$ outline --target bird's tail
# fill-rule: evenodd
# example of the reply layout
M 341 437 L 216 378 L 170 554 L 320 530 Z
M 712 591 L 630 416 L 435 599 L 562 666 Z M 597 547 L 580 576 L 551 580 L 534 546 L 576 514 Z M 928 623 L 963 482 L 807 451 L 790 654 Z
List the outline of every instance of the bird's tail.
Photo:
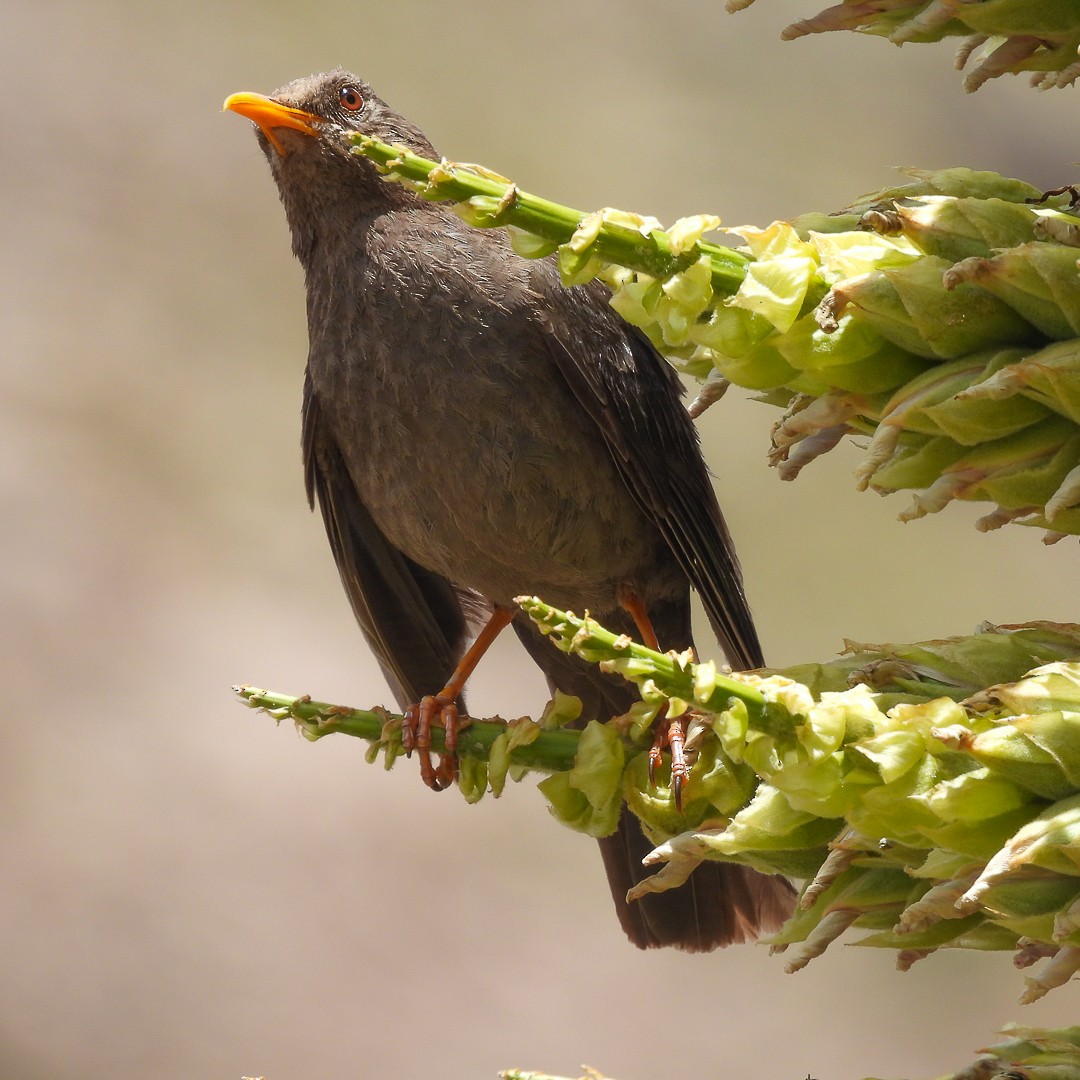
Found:
M 637 819 L 624 810 L 616 833 L 598 841 L 620 924 L 631 941 L 640 948 L 671 947 L 696 952 L 748 941 L 778 930 L 793 909 L 795 892 L 787 880 L 779 876 L 768 876 L 741 865 L 707 862 L 697 867 L 683 886 L 660 893 L 648 894 L 633 902 L 626 902 L 626 892 L 649 874 L 641 861 L 655 846 L 645 836 Z
M 624 810 L 615 833 L 598 841 L 620 924 L 631 941 L 640 948 L 673 947 L 689 951 L 707 951 L 730 944 L 752 940 L 778 929 L 794 908 L 795 891 L 784 877 L 765 875 L 740 865 L 706 862 L 693 871 L 685 885 L 660 893 L 651 893 L 629 903 L 626 892 L 651 873 L 641 862 L 654 846 L 645 836 L 636 817 Z M 546 674 L 550 686 L 583 699 L 583 716 L 606 719 L 626 712 L 637 698 L 631 685 L 551 646 L 528 620 L 516 619 L 513 626 L 529 653 Z M 601 620 L 609 629 L 622 630 L 621 613 Z

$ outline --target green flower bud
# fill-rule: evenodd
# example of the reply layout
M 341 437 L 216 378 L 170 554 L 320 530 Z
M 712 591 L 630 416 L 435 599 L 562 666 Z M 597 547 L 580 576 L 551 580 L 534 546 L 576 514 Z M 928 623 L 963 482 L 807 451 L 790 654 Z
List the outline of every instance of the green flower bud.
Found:
M 1050 417 L 1013 435 L 970 449 L 942 471 L 942 475 L 916 497 L 912 507 L 899 515 L 900 520 L 911 520 L 940 510 L 954 499 L 990 500 L 1006 510 L 1036 508 L 1042 506 L 1055 495 L 1065 478 L 1080 460 L 1080 433 L 1072 423 L 1056 417 Z M 881 482 L 880 473 L 875 475 L 875 481 Z
M 964 6 L 956 13 L 968 27 L 983 34 L 1000 36 L 1023 35 L 1046 37 L 1057 35 L 1073 35 L 1077 33 L 1077 13 L 1074 5 L 1065 0 L 990 0 L 990 2 Z
M 825 234 L 854 232 L 859 226 L 860 215 L 855 213 L 847 213 L 827 214 L 819 212 L 808 212 L 790 220 L 790 224 L 801 240 L 810 240 L 812 233 Z
M 830 294 L 833 310 L 840 313 L 849 308 L 885 337 L 907 351 L 934 359 L 949 359 L 989 347 L 1032 340 L 1033 329 L 1009 306 L 985 290 L 962 282 L 949 292 L 942 287 L 942 274 L 950 267 L 946 261 L 932 256 L 926 256 L 906 266 L 874 272 L 836 284 Z
M 1080 342 L 1074 339 L 1050 345 L 1034 353 L 1029 352 L 1022 358 L 1008 365 L 963 393 L 963 397 L 1007 397 L 1014 394 L 1022 393 L 1058 413 L 1080 424 Z
M 871 327 L 848 316 L 839 319 L 835 330 L 827 332 L 821 329 L 813 315 L 806 315 L 797 321 L 788 332 L 776 338 L 776 349 L 790 365 L 833 389 L 865 394 L 873 394 L 889 391 L 917 376 L 926 369 L 926 361 L 885 340 Z M 787 384 L 798 390 L 795 379 Z
M 469 756 L 462 756 L 458 763 L 458 771 L 457 784 L 467 803 L 472 804 L 478 802 L 485 795 L 487 788 L 487 762 L 482 759 Z
M 858 488 L 865 489 L 868 485 L 881 494 L 902 490 L 928 488 L 940 480 L 942 475 L 968 452 L 966 448 L 946 437 L 930 438 L 923 435 L 897 435 L 898 441 L 894 450 L 887 445 L 871 444 L 882 452 L 885 464 L 877 464 L 876 456 L 868 458 L 856 471 Z M 898 430 L 882 425 L 885 432 Z
M 1006 509 L 1045 506 L 1056 494 L 1068 475 L 1080 462 L 1080 431 L 1070 422 L 1057 417 L 1051 417 L 1010 437 L 986 444 L 950 466 L 956 479 L 966 470 L 960 496 L 969 499 L 987 499 Z
M 1074 339 L 1080 331 L 1080 274 L 1077 269 L 1077 248 L 1057 244 L 1034 241 L 1010 248 L 993 257 L 965 258 L 947 271 L 943 279 L 946 288 L 951 289 L 962 283 L 973 283 L 1004 301 L 1028 322 L 1048 337 L 1059 340 Z
M 707 847 L 723 857 L 744 859 L 761 856 L 777 856 L 783 860 L 781 865 L 793 868 L 789 872 L 796 874 L 795 866 L 801 867 L 796 876 L 805 876 L 809 865 L 815 871 L 825 857 L 827 844 L 837 833 L 841 823 L 827 820 L 810 813 L 794 810 L 783 794 L 768 784 L 760 784 L 750 802 L 736 814 L 722 831 L 702 833 L 701 838 Z
M 978 353 L 930 368 L 906 383 L 882 408 L 880 422 L 856 476 L 861 487 L 865 487 L 882 464 L 888 461 L 899 444 L 901 430 L 935 436 L 945 435 L 958 444 L 972 446 L 1023 430 L 1049 415 L 1046 407 L 1028 398 L 993 399 L 999 404 L 1008 399 L 1010 408 L 994 408 L 987 397 L 965 395 L 969 387 L 1025 355 L 1022 349 L 1005 349 Z
M 921 252 L 953 262 L 973 256 L 989 256 L 994 249 L 1010 248 L 1033 240 L 1036 212 L 1030 205 L 994 198 L 961 198 L 928 195 L 920 198 L 911 205 L 895 204 L 896 221 L 904 237 Z
M 982 890 L 979 895 L 979 907 L 993 917 L 1010 921 L 1041 916 L 1053 916 L 1061 910 L 1070 907 L 1080 894 L 1080 877 L 1057 874 L 1050 871 L 1028 869 L 1021 875 L 1016 875 L 1015 880 L 1005 879 Z
M 960 167 L 932 170 L 906 167 L 898 170 L 912 179 L 909 183 L 884 189 L 858 198 L 851 207 L 852 212 L 860 214 L 874 207 L 902 200 L 934 195 L 981 199 L 999 199 L 1020 204 L 1040 199 L 1042 192 L 1026 182 L 1004 177 L 997 173 Z
M 965 446 L 971 446 L 1022 431 L 1048 416 L 1049 408 L 1030 397 L 991 400 L 963 396 L 961 391 L 937 403 L 924 406 L 922 413 L 923 419 L 936 427 L 940 433 Z M 989 371 L 1006 361 L 1008 357 L 1016 354 L 1017 350 L 1001 350 L 985 370 Z
M 1071 780 L 1053 754 L 1024 733 L 1023 718 L 1018 718 L 1012 724 L 974 733 L 960 744 L 964 750 L 994 773 L 1045 799 L 1056 800 L 1080 791 L 1080 786 Z M 1073 738 L 1080 734 L 1080 714 L 1076 714 L 1076 723 L 1070 725 L 1061 713 L 1050 713 L 1039 718 L 1045 721 L 1052 718 L 1058 720 L 1062 729 L 1071 729 Z
M 935 950 L 950 947 L 981 951 L 1001 951 L 1015 949 L 1017 940 L 1017 934 L 988 921 L 982 914 L 975 914 L 936 922 L 921 930 L 908 933 L 892 929 L 865 936 L 853 943 L 859 946 L 895 949 L 909 953 L 914 950 Z M 910 962 L 900 968 L 905 971 Z
M 535 235 L 515 226 L 506 226 L 512 247 L 515 253 L 524 258 L 531 259 L 543 258 L 555 252 L 559 248 L 559 243 Z
M 987 688 L 972 704 L 974 708 L 999 711 L 998 715 L 1011 715 L 1027 717 L 1045 714 L 1070 714 L 1080 712 L 1080 663 L 1073 660 L 1048 663 L 1029 672 L 1021 679 Z M 1067 648 L 1069 624 L 1064 624 L 1062 647 Z M 1048 732 L 1044 732 L 1039 737 L 1046 739 Z

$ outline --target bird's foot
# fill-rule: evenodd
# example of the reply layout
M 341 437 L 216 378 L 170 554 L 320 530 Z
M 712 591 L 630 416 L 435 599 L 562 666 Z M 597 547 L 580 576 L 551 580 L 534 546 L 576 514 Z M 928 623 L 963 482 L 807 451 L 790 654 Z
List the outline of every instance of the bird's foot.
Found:
M 682 794 L 688 780 L 689 772 L 685 754 L 685 728 L 681 717 L 672 717 L 668 715 L 668 708 L 665 703 L 658 715 L 654 740 L 648 756 L 648 773 L 650 785 L 655 786 L 656 770 L 661 761 L 664 748 L 668 748 L 671 754 L 671 789 L 675 807 L 678 812 L 682 813 Z
M 428 787 L 435 791 L 442 791 L 453 783 L 457 775 L 456 745 L 459 728 L 457 706 L 454 700 L 441 694 L 426 696 L 405 711 L 402 726 L 402 746 L 410 757 L 414 748 L 418 754 L 421 778 Z M 433 763 L 431 747 L 431 731 L 433 726 L 443 727 L 445 734 L 445 750 L 439 757 L 437 766 Z

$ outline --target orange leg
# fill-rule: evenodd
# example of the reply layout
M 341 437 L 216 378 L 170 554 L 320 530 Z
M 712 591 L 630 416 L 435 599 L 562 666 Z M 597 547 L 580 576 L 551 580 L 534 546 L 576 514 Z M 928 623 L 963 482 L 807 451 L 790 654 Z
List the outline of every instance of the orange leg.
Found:
M 624 586 L 619 590 L 618 599 L 620 605 L 632 618 L 641 636 L 643 644 L 656 651 L 661 651 L 656 634 L 644 604 L 634 591 L 629 586 Z
M 456 703 L 468 679 L 485 653 L 498 635 L 513 620 L 513 612 L 497 606 L 488 621 L 454 670 L 445 687 L 435 695 L 427 695 L 404 712 L 402 732 L 402 746 L 410 755 L 413 749 L 417 749 L 420 766 L 421 777 L 426 785 L 436 791 L 446 789 L 457 777 L 456 749 L 458 733 L 458 709 Z M 445 731 L 445 751 L 440 757 L 437 768 L 432 762 L 431 745 L 431 729 L 433 725 L 443 727 Z
M 670 749 L 672 761 L 671 772 L 671 789 L 676 810 L 681 813 L 682 807 L 682 793 L 688 779 L 689 769 L 686 763 L 684 750 L 685 730 L 681 717 L 669 718 L 665 704 L 656 717 L 656 731 L 653 744 L 649 751 L 648 766 L 650 784 L 655 785 L 655 773 L 665 747 Z M 620 604 L 632 618 L 646 646 L 660 652 L 658 639 L 644 604 L 632 589 L 624 586 L 618 597 Z

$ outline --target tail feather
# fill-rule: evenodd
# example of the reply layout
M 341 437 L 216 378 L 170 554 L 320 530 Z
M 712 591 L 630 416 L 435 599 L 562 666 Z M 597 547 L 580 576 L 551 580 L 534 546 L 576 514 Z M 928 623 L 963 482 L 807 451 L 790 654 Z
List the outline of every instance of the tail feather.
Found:
M 697 867 L 683 886 L 664 892 L 646 895 L 633 902 L 626 902 L 626 892 L 650 873 L 641 863 L 653 846 L 634 817 L 624 812 L 616 833 L 599 841 L 600 848 L 620 923 L 628 938 L 639 948 L 673 947 L 692 952 L 702 952 L 732 944 L 751 941 L 778 930 L 793 908 L 795 892 L 785 878 L 765 875 L 741 865 L 709 862 Z
M 737 864 L 706 862 L 696 868 L 682 886 L 660 893 L 650 893 L 630 903 L 626 892 L 652 873 L 641 862 L 653 848 L 636 818 L 624 810 L 615 833 L 598 841 L 619 922 L 629 939 L 640 948 L 672 947 L 697 952 L 754 939 L 777 930 L 794 908 L 795 889 L 781 876 L 769 876 Z M 637 697 L 633 688 L 618 676 L 607 675 L 594 666 L 556 649 L 527 621 L 515 620 L 513 627 L 534 660 L 544 671 L 551 686 L 583 699 L 583 716 L 607 718 L 626 712 Z M 601 619 L 609 629 L 634 633 L 633 625 L 619 613 Z M 677 635 L 664 633 L 664 641 L 682 639 Z M 690 640 L 687 611 L 685 640 Z

